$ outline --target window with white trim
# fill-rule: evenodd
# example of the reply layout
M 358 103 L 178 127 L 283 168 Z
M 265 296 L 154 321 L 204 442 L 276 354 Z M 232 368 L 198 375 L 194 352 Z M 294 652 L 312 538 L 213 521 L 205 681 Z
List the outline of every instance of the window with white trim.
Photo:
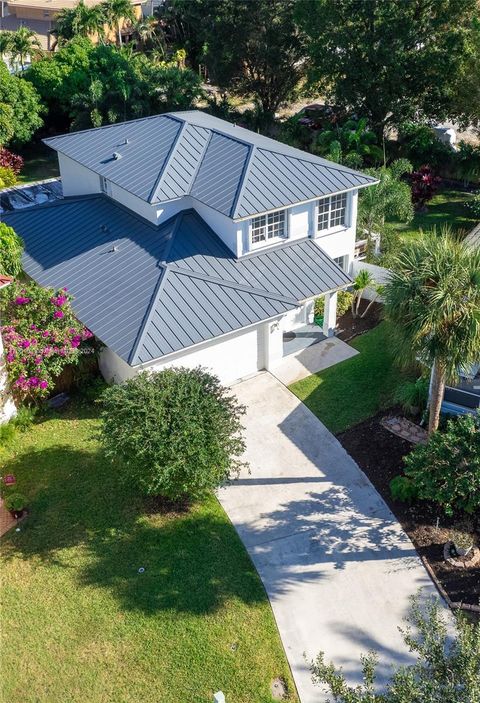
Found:
M 342 257 L 337 257 L 332 260 L 338 265 L 338 266 L 344 270 L 346 270 L 346 261 L 347 257 L 345 256 L 340 256 Z
M 285 210 L 275 212 L 256 217 L 251 220 L 250 232 L 251 242 L 252 246 L 257 246 L 272 240 L 286 237 L 286 219 Z
M 318 202 L 317 219 L 317 231 L 323 231 L 332 229 L 339 226 L 346 226 L 347 193 L 344 193 L 320 199 Z

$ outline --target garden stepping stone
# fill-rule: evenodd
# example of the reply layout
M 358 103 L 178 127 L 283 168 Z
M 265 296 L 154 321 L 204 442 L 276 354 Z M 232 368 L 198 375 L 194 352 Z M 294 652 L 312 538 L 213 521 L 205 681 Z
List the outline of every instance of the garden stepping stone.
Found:
M 426 430 L 407 419 L 402 417 L 395 416 L 395 417 L 382 418 L 381 425 L 394 434 L 414 444 L 426 444 L 428 435 Z

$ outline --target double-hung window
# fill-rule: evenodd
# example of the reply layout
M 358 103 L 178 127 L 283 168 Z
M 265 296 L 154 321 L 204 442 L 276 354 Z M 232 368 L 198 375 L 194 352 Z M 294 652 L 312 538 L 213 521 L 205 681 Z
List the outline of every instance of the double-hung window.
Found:
M 330 230 L 337 227 L 346 225 L 347 211 L 347 194 L 344 193 L 320 199 L 318 202 L 317 219 L 317 231 L 323 231 Z
M 256 217 L 251 220 L 251 246 L 258 246 L 265 244 L 272 240 L 275 240 L 286 237 L 286 220 L 285 211 L 281 210 L 276 212 Z

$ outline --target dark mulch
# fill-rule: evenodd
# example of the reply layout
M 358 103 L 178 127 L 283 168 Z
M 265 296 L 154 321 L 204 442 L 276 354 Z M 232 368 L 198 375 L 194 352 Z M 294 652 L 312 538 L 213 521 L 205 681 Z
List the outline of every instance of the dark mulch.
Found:
M 346 450 L 354 459 L 365 473 L 398 519 L 414 544 L 418 553 L 426 558 L 451 600 L 476 605 L 480 605 L 480 567 L 465 569 L 454 567 L 443 560 L 443 546 L 449 539 L 449 529 L 456 520 L 447 518 L 432 505 L 422 501 L 418 501 L 411 505 L 393 500 L 389 488 L 390 479 L 402 472 L 402 457 L 413 449 L 411 444 L 393 434 L 380 425 L 380 420 L 387 415 L 395 414 L 395 408 L 388 413 L 382 412 L 338 435 L 338 439 Z M 471 519 L 478 546 L 480 546 L 480 516 Z M 439 517 L 439 528 L 435 527 Z
M 336 336 L 343 341 L 347 342 L 359 335 L 373 328 L 378 325 L 382 318 L 382 312 L 383 306 L 378 303 L 373 303 L 368 312 L 365 318 L 358 317 L 354 318 L 350 309 L 337 319 L 337 323 Z M 368 305 L 368 301 L 362 301 L 360 307 L 360 314 L 363 313 Z

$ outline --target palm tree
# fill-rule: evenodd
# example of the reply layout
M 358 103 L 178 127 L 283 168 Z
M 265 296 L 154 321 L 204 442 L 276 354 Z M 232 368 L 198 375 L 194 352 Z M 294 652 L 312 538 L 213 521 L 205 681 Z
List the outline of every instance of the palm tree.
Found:
M 156 44 L 157 42 L 157 34 L 159 23 L 158 19 L 154 15 L 150 16 L 144 17 L 133 26 L 133 35 L 140 50 L 145 51 L 147 45 Z
M 0 59 L 3 60 L 4 54 L 10 53 L 12 44 L 12 31 L 4 31 L 0 33 Z
M 122 45 L 122 26 L 125 20 L 128 20 L 132 22 L 135 20 L 135 15 L 133 7 L 130 0 L 106 0 L 102 4 L 103 12 L 110 27 L 116 27 L 118 34 L 118 42 L 121 47 Z
M 438 233 L 434 230 L 402 250 L 395 260 L 393 270 L 383 292 L 387 316 L 392 321 L 397 344 L 397 356 L 404 362 L 420 360 L 432 369 L 429 427 L 429 434 L 438 428 L 441 407 L 446 383 L 457 379 L 460 370 L 478 362 L 480 355 L 480 250 L 470 249 L 456 239 L 447 227 Z
M 410 186 L 401 179 L 402 175 L 413 170 L 411 164 L 405 159 L 396 160 L 388 167 L 366 171 L 371 175 L 379 179 L 379 183 L 363 190 L 359 198 L 358 213 L 358 225 L 366 231 L 369 244 L 374 232 L 382 232 L 388 218 L 395 217 L 404 222 L 409 222 L 414 216 Z
M 368 287 L 372 287 L 376 284 L 371 273 L 365 269 L 361 269 L 358 273 L 354 280 L 353 286 L 354 292 L 351 305 L 352 317 L 359 317 L 360 305 L 363 294 Z
M 97 5 L 90 7 L 85 5 L 84 0 L 80 0 L 74 8 L 70 9 L 64 9 L 57 14 L 55 28 L 52 33 L 60 40 L 67 41 L 76 36 L 88 37 L 93 34 L 98 34 L 101 39 L 104 37 L 104 29 L 106 22 L 104 11 L 101 5 Z
M 42 52 L 41 46 L 35 32 L 25 27 L 20 27 L 19 29 L 11 33 L 10 44 L 10 50 L 12 57 L 12 62 L 20 64 L 22 75 L 25 68 L 25 63 L 27 56 L 33 56 L 41 54 Z

